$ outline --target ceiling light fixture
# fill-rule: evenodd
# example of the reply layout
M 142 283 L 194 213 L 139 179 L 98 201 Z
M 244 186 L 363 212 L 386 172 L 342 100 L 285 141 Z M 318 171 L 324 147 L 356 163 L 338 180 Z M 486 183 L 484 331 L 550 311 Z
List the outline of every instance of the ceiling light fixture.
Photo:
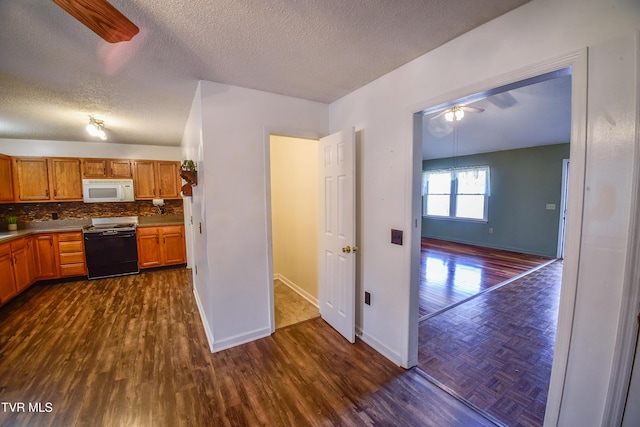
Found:
M 454 120 L 459 121 L 464 117 L 464 112 L 462 108 L 457 106 L 454 106 L 445 113 L 445 120 L 449 122 L 453 122 Z
M 89 123 L 86 128 L 87 131 L 91 136 L 98 137 L 102 140 L 106 140 L 107 138 L 106 134 L 104 130 L 104 121 L 96 119 L 92 116 L 89 116 Z

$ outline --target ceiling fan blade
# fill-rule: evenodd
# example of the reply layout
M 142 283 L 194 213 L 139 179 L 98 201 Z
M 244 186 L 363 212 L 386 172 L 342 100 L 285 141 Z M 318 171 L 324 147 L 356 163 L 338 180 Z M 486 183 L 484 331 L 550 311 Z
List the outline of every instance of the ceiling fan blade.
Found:
M 481 113 L 481 112 L 485 111 L 484 109 L 476 107 L 463 106 L 459 107 L 459 108 L 467 112 Z
M 449 110 L 450 109 L 446 109 L 428 118 L 431 120 L 435 119 L 442 116 L 448 112 Z
M 139 28 L 114 7 L 105 0 L 51 0 L 105 40 L 110 43 L 114 43 L 131 40 L 139 31 Z

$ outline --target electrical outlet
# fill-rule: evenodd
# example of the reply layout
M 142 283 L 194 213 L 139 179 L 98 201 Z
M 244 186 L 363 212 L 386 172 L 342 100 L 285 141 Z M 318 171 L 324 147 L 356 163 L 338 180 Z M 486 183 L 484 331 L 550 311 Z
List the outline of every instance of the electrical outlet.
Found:
M 554 210 L 556 209 L 556 205 L 554 204 L 546 204 L 546 209 L 549 210 Z
M 365 290 L 365 297 L 364 301 L 366 305 L 371 305 L 371 296 L 370 292 L 366 292 Z
M 391 243 L 394 244 L 399 245 L 403 245 L 403 231 L 401 230 L 392 229 L 391 232 Z
M 494 230 L 493 228 L 489 228 L 488 230 L 489 234 L 493 234 Z

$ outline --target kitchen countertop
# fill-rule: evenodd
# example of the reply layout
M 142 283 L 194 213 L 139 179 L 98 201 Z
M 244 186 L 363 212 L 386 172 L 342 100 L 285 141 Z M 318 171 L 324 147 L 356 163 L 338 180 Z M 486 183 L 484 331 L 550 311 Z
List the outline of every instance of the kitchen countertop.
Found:
M 8 242 L 26 236 L 36 234 L 66 232 L 81 231 L 85 225 L 90 225 L 91 220 L 56 220 L 54 221 L 47 221 L 28 223 L 25 227 L 15 231 L 10 231 L 4 230 L 0 231 L 0 244 Z M 158 215 L 149 217 L 139 217 L 139 227 L 161 226 L 174 225 L 180 225 L 184 223 L 184 217 L 181 215 Z

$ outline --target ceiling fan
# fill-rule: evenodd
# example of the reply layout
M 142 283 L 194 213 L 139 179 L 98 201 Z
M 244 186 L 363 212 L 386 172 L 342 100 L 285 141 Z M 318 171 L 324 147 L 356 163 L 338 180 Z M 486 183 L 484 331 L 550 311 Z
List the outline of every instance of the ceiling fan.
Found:
M 481 113 L 486 110 L 480 108 L 461 105 L 459 106 L 454 106 L 448 109 L 444 110 L 430 118 L 433 119 L 440 117 L 444 115 L 446 121 L 452 122 L 453 121 L 460 121 L 464 116 L 465 112 Z
M 86 26 L 108 42 L 113 43 L 131 40 L 139 32 L 139 28 L 114 7 L 107 0 L 51 0 Z

